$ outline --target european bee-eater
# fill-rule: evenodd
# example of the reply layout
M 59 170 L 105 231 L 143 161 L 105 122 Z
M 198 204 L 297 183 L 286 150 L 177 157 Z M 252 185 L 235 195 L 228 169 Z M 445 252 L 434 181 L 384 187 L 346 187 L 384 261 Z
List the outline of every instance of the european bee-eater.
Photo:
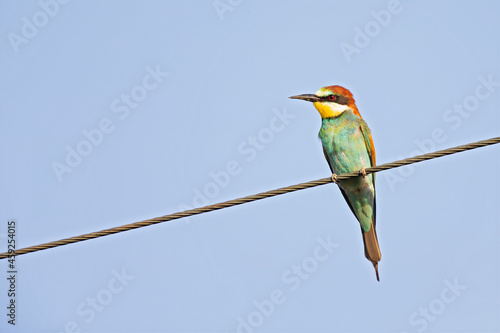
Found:
M 333 174 L 338 174 L 360 171 L 361 176 L 337 182 L 343 196 L 360 224 L 366 258 L 371 261 L 375 269 L 377 280 L 379 280 L 378 263 L 381 259 L 381 255 L 375 229 L 376 221 L 375 174 L 365 175 L 364 169 L 375 165 L 375 150 L 370 130 L 357 109 L 353 96 L 349 90 L 337 85 L 320 88 L 315 94 L 306 94 L 289 97 L 293 99 L 299 99 L 312 102 L 321 115 L 322 125 L 319 134 L 322 144 L 325 157 Z

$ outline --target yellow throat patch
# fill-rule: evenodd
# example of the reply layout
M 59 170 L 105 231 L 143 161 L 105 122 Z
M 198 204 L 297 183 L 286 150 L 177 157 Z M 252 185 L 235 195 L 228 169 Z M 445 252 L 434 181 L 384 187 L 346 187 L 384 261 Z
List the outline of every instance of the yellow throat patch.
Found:
M 322 118 L 322 119 L 327 118 L 336 117 L 343 113 L 343 112 L 349 108 L 347 105 L 343 105 L 332 102 L 314 102 L 313 104 L 320 114 Z

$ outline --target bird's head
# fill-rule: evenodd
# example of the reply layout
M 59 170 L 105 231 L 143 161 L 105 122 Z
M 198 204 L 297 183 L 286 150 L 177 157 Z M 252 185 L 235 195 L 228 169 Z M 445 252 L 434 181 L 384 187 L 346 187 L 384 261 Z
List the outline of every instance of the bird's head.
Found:
M 345 111 L 351 109 L 356 115 L 360 116 L 359 112 L 355 104 L 354 98 L 349 90 L 341 86 L 334 85 L 321 88 L 314 94 L 306 94 L 291 96 L 292 99 L 299 99 L 313 102 L 314 106 L 319 112 L 322 118 L 328 118 L 337 117 Z

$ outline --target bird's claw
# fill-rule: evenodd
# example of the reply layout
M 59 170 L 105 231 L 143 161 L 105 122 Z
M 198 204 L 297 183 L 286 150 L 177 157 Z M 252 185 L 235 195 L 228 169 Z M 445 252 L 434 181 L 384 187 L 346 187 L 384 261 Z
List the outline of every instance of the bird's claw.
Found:
M 339 184 L 339 181 L 336 174 L 332 174 L 331 178 L 332 182 L 336 183 L 334 184 Z
M 367 175 L 366 170 L 364 167 L 359 170 L 359 174 L 363 176 L 364 177 L 368 176 Z

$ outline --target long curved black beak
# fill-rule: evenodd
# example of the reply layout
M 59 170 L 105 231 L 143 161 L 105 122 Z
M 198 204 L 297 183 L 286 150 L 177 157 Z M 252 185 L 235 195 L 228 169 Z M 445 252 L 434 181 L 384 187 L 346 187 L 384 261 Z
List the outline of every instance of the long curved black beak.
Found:
M 294 99 L 298 99 L 307 101 L 312 102 L 318 102 L 322 99 L 316 95 L 314 94 L 300 94 L 302 95 L 298 95 L 289 97 L 289 98 Z

